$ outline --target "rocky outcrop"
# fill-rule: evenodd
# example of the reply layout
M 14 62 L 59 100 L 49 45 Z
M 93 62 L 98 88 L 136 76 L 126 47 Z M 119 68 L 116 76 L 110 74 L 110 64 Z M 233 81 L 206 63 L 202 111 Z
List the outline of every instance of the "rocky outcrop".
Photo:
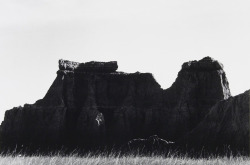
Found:
M 207 57 L 199 61 L 194 61 L 183 64 L 182 69 L 178 74 L 177 79 L 169 89 L 163 90 L 150 73 L 125 73 L 116 71 L 118 67 L 116 62 L 97 62 L 79 63 L 63 60 L 59 60 L 59 69 L 55 80 L 43 99 L 37 101 L 34 105 L 30 105 L 6 111 L 5 118 L 1 126 L 1 134 L 3 142 L 6 146 L 13 144 L 37 144 L 41 145 L 60 144 L 85 147 L 90 146 L 121 144 L 131 139 L 148 137 L 154 134 L 169 140 L 174 141 L 182 136 L 191 130 L 209 113 L 209 109 L 217 102 L 228 98 L 230 95 L 228 84 L 222 65 L 209 57 Z
M 66 60 L 60 59 L 59 62 L 59 69 L 62 70 L 66 70 L 73 71 L 79 64 L 80 63 Z
M 225 146 L 229 146 L 231 149 L 235 149 L 249 151 L 249 122 L 250 100 L 250 89 L 244 93 L 219 102 L 213 106 L 208 114 L 205 118 L 199 125 L 183 138 L 179 141 L 183 144 L 187 144 L 193 147 L 202 147 L 204 146 L 210 148 L 217 148 Z
M 163 152 L 169 149 L 173 146 L 174 142 L 168 141 L 165 140 L 160 138 L 156 135 L 153 135 L 146 139 L 134 139 L 129 141 L 128 143 L 128 147 L 130 151 L 149 153 L 156 152 L 154 151 Z
M 209 57 L 206 57 L 199 61 L 191 61 L 183 64 L 181 69 L 176 80 L 170 88 L 164 91 L 163 106 L 161 113 L 161 130 L 160 132 L 165 134 L 160 134 L 161 136 L 174 141 L 187 133 L 193 129 L 204 117 L 209 111 L 212 106 L 219 101 L 226 99 L 231 96 L 228 83 L 225 72 L 223 70 L 223 65 Z
M 101 73 L 108 72 L 106 73 L 115 72 L 118 68 L 118 66 L 116 61 L 104 62 L 97 62 L 93 61 L 84 63 L 80 63 L 71 61 L 65 60 L 60 59 L 59 62 L 59 69 L 62 70 L 74 71 L 74 69 L 77 69 L 78 71 L 85 72 L 103 72 Z
M 115 72 L 118 68 L 117 62 L 116 61 L 106 62 L 98 62 L 92 61 L 90 62 L 82 63 L 77 67 L 77 71 L 84 72 L 82 71 L 89 72 L 95 72 L 108 73 Z

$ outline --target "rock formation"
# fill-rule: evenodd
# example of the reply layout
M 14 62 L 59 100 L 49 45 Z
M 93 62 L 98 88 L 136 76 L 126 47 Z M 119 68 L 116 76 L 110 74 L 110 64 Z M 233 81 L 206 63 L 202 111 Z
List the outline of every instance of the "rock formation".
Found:
M 189 146 L 196 147 L 205 146 L 211 148 L 221 148 L 225 146 L 229 146 L 232 149 L 249 151 L 249 126 L 250 128 L 249 122 L 250 100 L 250 89 L 244 93 L 219 102 L 213 106 L 208 114 L 203 121 L 198 124 L 199 125 L 183 138 L 180 141 L 181 143 L 191 145 Z
M 165 152 L 173 146 L 174 142 L 168 141 L 165 140 L 160 138 L 156 135 L 153 135 L 146 139 L 134 139 L 129 141 L 128 143 L 128 147 L 130 151 L 140 152 L 145 153 L 151 153 L 156 151 L 159 152 Z
M 121 144 L 131 139 L 138 138 L 144 138 L 156 134 L 163 138 L 175 141 L 196 127 L 204 118 L 208 114 L 211 107 L 218 102 L 231 96 L 226 76 L 222 65 L 208 56 L 201 60 L 184 63 L 181 70 L 178 74 L 177 79 L 169 89 L 163 90 L 150 73 L 125 73 L 116 71 L 118 67 L 116 62 L 98 62 L 78 63 L 65 60 L 59 60 L 59 69 L 55 80 L 43 99 L 39 100 L 34 104 L 16 108 L 6 111 L 4 120 L 1 125 L 1 133 L 3 145 L 7 146 L 19 144 L 22 145 L 36 145 L 47 146 L 55 145 L 84 146 L 82 147 L 104 145 Z
M 204 117 L 209 111 L 212 106 L 219 101 L 229 98 L 230 94 L 229 85 L 224 71 L 223 70 L 223 65 L 209 57 L 206 57 L 199 61 L 191 61 L 183 64 L 181 69 L 176 80 L 170 88 L 164 91 L 163 110 L 161 116 L 162 116 L 161 121 L 162 130 L 160 132 L 165 134 L 159 134 L 163 137 L 165 137 L 173 141 L 181 137 L 193 129 Z

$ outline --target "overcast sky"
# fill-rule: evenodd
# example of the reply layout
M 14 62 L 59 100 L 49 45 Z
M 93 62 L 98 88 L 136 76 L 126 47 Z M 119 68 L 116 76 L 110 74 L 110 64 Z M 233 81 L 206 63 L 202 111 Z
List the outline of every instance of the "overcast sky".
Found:
M 223 63 L 228 78 L 231 91 L 233 95 L 239 94 L 250 88 L 250 67 L 249 63 L 250 57 L 250 0 L 244 0 L 137 0 L 23 0 L 0 0 L 0 54 L 1 66 L 0 73 L 1 77 L 0 92 L 0 122 L 6 109 L 26 103 L 33 103 L 44 96 L 55 78 L 58 67 L 58 60 L 62 58 L 79 62 L 117 60 L 120 71 L 131 72 L 151 72 L 162 87 L 167 89 L 174 82 L 183 62 L 191 60 L 198 60 L 206 56 L 210 56 Z

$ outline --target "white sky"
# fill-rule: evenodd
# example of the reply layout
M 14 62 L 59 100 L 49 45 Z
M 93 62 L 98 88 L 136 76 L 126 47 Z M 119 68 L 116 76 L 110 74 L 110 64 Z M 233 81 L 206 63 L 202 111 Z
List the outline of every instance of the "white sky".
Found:
M 241 93 L 250 88 L 250 80 L 249 76 L 250 65 L 248 64 L 250 57 L 250 0 L 140 0 L 52 0 L 0 0 L 0 57 L 1 63 L 0 76 L 0 122 L 6 109 L 26 103 L 33 103 L 44 96 L 55 78 L 58 67 L 57 61 L 61 58 L 81 62 L 94 60 L 99 61 L 117 60 L 120 71 L 131 72 L 151 72 L 162 87 L 167 89 L 173 83 L 183 62 L 191 60 L 198 60 L 208 55 L 223 63 L 230 85 L 231 91 L 233 95 Z

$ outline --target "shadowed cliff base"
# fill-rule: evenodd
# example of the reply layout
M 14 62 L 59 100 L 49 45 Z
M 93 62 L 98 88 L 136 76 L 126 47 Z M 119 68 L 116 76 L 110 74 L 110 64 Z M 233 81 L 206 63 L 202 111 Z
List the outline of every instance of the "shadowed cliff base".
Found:
M 63 60 L 59 60 L 59 68 L 56 78 L 43 99 L 39 100 L 34 104 L 25 104 L 24 107 L 17 107 L 10 110 L 6 111 L 4 120 L 1 125 L 1 141 L 2 149 L 8 149 L 20 146 L 33 150 L 36 148 L 46 148 L 50 150 L 62 147 L 88 149 L 110 147 L 117 146 L 118 148 L 127 144 L 128 141 L 139 138 L 146 138 L 152 135 L 157 135 L 163 139 L 175 142 L 176 148 L 187 145 L 196 148 L 209 147 L 213 149 L 227 145 L 238 151 L 248 151 L 249 147 L 249 91 L 241 95 L 235 97 L 231 97 L 229 86 L 222 64 L 208 56 L 198 61 L 191 61 L 183 64 L 181 69 L 175 81 L 170 88 L 163 90 L 155 80 L 151 73 L 125 73 L 116 71 L 118 67 L 117 62 L 94 62 L 80 63 Z

